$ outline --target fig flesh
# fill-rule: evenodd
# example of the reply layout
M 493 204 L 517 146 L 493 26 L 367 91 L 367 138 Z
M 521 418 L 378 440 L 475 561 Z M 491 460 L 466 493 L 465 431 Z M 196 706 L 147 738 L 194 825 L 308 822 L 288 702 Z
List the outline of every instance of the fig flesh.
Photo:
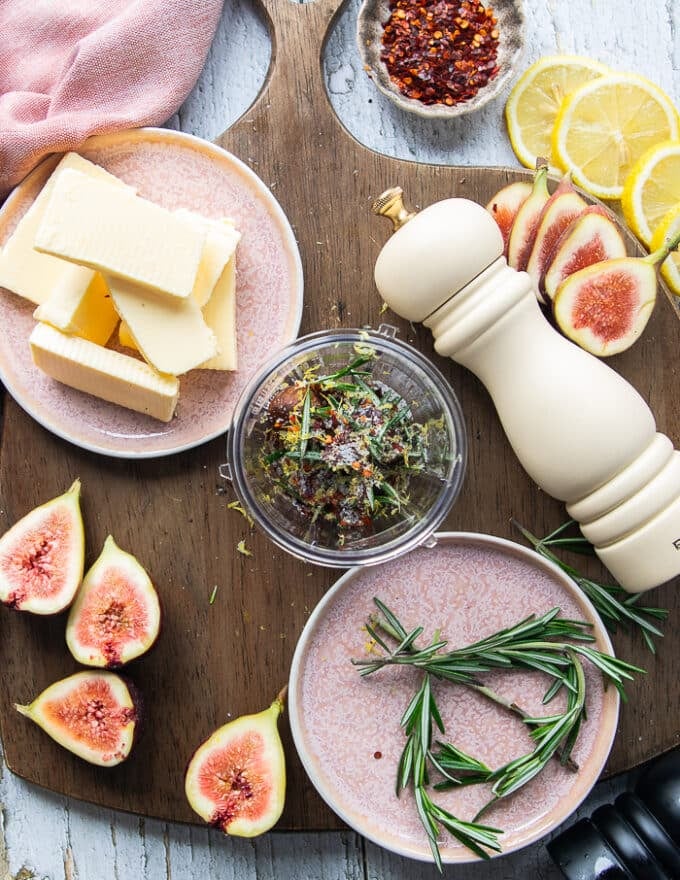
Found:
M 147 572 L 134 556 L 120 549 L 112 536 L 108 536 L 100 555 L 86 574 L 69 613 L 66 629 L 66 642 L 73 656 L 78 662 L 88 666 L 115 668 L 123 665 L 147 652 L 155 641 L 160 630 L 161 614 L 158 596 Z
M 557 243 L 541 283 L 542 290 L 549 299 L 553 299 L 559 286 L 567 277 L 592 264 L 626 256 L 626 247 L 618 226 L 605 209 L 597 205 L 589 207 L 569 225 Z
M 629 348 L 644 330 L 655 304 L 657 288 L 657 267 L 678 245 L 680 234 L 672 241 L 668 241 L 661 249 L 643 258 L 626 257 L 599 262 L 580 270 L 566 278 L 558 288 L 553 304 L 556 323 L 565 335 L 587 351 L 601 357 L 617 354 Z
M 137 693 L 119 676 L 109 672 L 84 671 L 70 676 L 51 685 L 28 705 L 15 704 L 15 708 L 38 725 L 59 744 L 88 762 L 107 767 L 116 766 L 128 756 L 133 745 L 139 712 Z
M 276 699 L 269 708 L 257 714 L 242 716 L 222 726 L 199 747 L 190 761 L 185 778 L 185 794 L 192 809 L 208 823 L 228 834 L 245 837 L 253 837 L 268 831 L 279 819 L 283 809 L 285 797 L 285 760 L 277 725 L 278 718 L 283 709 L 283 692 Z
M 532 250 L 542 211 L 551 196 L 547 186 L 548 165 L 539 165 L 536 171 L 531 194 L 518 210 L 509 235 L 507 259 L 508 265 L 519 271 L 525 270 Z
M 532 192 L 532 185 L 522 180 L 508 185 L 496 193 L 486 205 L 486 209 L 494 218 L 502 234 L 504 246 L 503 254 L 507 259 L 510 233 L 518 211 Z
M 545 301 L 540 290 L 541 279 L 549 263 L 558 240 L 570 224 L 587 208 L 587 204 L 575 190 L 567 177 L 562 180 L 544 207 L 540 217 L 532 250 L 525 269 L 532 279 L 537 297 L 541 303 Z
M 32 510 L 10 528 L 0 539 L 0 601 L 15 609 L 42 615 L 59 613 L 70 605 L 83 576 L 85 542 L 83 523 L 80 508 L 80 482 L 77 478 L 66 493 Z

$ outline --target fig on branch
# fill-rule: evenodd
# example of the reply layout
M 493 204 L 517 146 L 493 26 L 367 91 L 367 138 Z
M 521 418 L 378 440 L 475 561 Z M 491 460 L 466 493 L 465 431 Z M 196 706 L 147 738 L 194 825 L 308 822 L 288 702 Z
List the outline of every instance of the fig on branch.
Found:
M 128 756 L 133 744 L 140 709 L 138 695 L 120 676 L 109 672 L 84 671 L 70 676 L 51 685 L 28 705 L 15 704 L 15 708 L 38 725 L 59 744 L 90 763 L 108 767 L 118 764 Z
M 541 214 L 550 197 L 547 185 L 547 178 L 548 168 L 547 164 L 539 164 L 536 171 L 531 194 L 520 207 L 517 213 L 509 235 L 507 261 L 509 266 L 519 271 L 525 270 L 532 250 Z
M 185 778 L 185 794 L 192 809 L 208 823 L 228 834 L 245 837 L 252 837 L 268 831 L 279 819 L 283 809 L 285 796 L 285 760 L 277 725 L 278 718 L 283 709 L 284 689 L 269 708 L 257 714 L 242 716 L 222 726 L 199 747 L 190 761 Z
M 642 333 L 652 312 L 656 300 L 657 284 L 657 267 L 680 242 L 680 232 L 673 240 L 667 241 L 661 249 L 643 258 L 625 257 L 596 263 L 569 276 L 558 288 L 553 304 L 555 320 L 564 334 L 586 350 L 601 357 L 613 355 L 629 348 Z
M 618 225 L 600 205 L 594 205 L 589 207 L 569 225 L 558 242 L 541 283 L 541 287 L 546 296 L 552 301 L 559 286 L 567 277 L 584 268 L 595 263 L 626 256 L 626 247 Z
M 532 191 L 532 186 L 528 183 L 521 180 L 504 187 L 493 196 L 486 206 L 486 210 L 493 216 L 502 234 L 504 246 L 503 254 L 507 257 L 508 253 L 509 236 L 517 214 L 520 208 L 528 198 Z
M 32 510 L 10 528 L 0 539 L 0 601 L 15 609 L 43 615 L 60 613 L 71 603 L 83 576 L 84 558 L 84 530 L 80 507 L 80 482 L 77 478 L 66 493 Z
M 560 183 L 553 194 L 545 205 L 540 217 L 532 250 L 525 269 L 532 279 L 538 300 L 544 302 L 540 287 L 541 279 L 547 267 L 558 240 L 570 224 L 587 208 L 587 204 L 575 190 L 568 175 Z
M 66 630 L 66 642 L 73 656 L 78 662 L 89 666 L 113 668 L 121 666 L 138 657 L 150 649 L 157 637 L 160 629 L 161 614 L 158 596 L 148 574 L 135 557 L 119 548 L 112 536 L 108 536 L 100 555 L 86 574 L 69 613 Z

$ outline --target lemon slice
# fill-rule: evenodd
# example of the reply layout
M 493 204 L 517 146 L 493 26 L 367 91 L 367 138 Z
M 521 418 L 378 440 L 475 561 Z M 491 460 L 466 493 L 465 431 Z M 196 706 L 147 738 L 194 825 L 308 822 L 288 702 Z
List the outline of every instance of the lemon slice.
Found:
M 645 151 L 661 141 L 678 138 L 680 131 L 678 115 L 673 103 L 661 89 L 643 77 L 632 74 L 622 73 L 599 77 L 577 88 L 563 102 L 554 127 L 552 142 L 554 153 L 563 169 L 572 171 L 573 180 L 593 195 L 605 199 L 617 199 L 621 197 L 624 181 L 628 173 Z
M 662 247 L 665 241 L 675 239 L 680 233 L 680 198 L 677 204 L 667 212 L 655 229 L 650 244 L 650 250 L 654 252 Z M 680 296 L 680 252 L 676 248 L 661 265 L 661 274 L 671 290 L 675 295 Z
M 680 202 L 680 140 L 671 140 L 658 144 L 643 154 L 625 179 L 621 205 L 626 220 L 640 240 L 647 246 L 651 245 L 652 237 L 661 221 L 666 218 L 667 213 Z
M 506 124 L 513 149 L 520 162 L 527 167 L 534 169 L 537 157 L 545 157 L 553 167 L 557 164 L 552 154 L 551 133 L 564 97 L 579 86 L 611 71 L 604 65 L 591 59 L 572 55 L 544 56 L 527 69 L 514 86 L 508 98 L 505 108 Z

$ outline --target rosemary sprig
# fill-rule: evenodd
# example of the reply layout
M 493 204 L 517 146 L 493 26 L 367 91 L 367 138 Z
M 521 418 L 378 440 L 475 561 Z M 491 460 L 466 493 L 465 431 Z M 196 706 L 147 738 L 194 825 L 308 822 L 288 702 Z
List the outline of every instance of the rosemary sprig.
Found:
M 399 761 L 397 776 L 397 794 L 412 785 L 417 810 L 422 824 L 426 832 L 435 864 L 442 872 L 442 864 L 438 841 L 440 827 L 445 829 L 457 840 L 481 858 L 488 858 L 487 849 L 498 852 L 501 848 L 497 838 L 501 831 L 486 825 L 463 821 L 434 802 L 426 791 L 429 782 L 427 768 L 428 762 L 451 782 L 458 782 L 457 777 L 452 776 L 453 771 L 474 773 L 485 781 L 492 772 L 482 763 L 460 751 L 444 745 L 436 755 L 431 752 L 432 728 L 434 723 L 443 734 L 444 728 L 431 688 L 430 676 L 426 674 L 419 689 L 410 702 L 400 722 L 406 733 L 407 739 Z
M 560 548 L 584 555 L 595 555 L 592 545 L 581 536 L 565 536 L 564 532 L 575 524 L 572 519 L 564 523 L 551 533 L 543 538 L 538 538 L 513 519 L 512 523 L 530 544 L 537 553 L 556 564 L 569 576 L 591 601 L 601 617 L 605 626 L 612 632 L 616 631 L 617 625 L 622 624 L 638 628 L 647 647 L 652 653 L 656 652 L 654 637 L 663 637 L 663 632 L 649 619 L 664 620 L 668 617 L 668 610 L 654 607 L 636 607 L 640 594 L 629 594 L 617 584 L 605 584 L 583 576 L 574 568 L 557 557 L 550 548 Z
M 492 772 L 488 779 L 493 782 L 492 799 L 475 817 L 472 825 L 489 806 L 525 785 L 539 773 L 553 757 L 558 756 L 563 764 L 568 763 L 582 723 L 586 716 L 586 682 L 581 658 L 589 660 L 625 699 L 624 683 L 645 670 L 599 651 L 584 643 L 593 641 L 588 623 L 559 617 L 560 608 L 554 608 L 539 617 L 531 615 L 516 624 L 460 649 L 444 652 L 447 644 L 436 632 L 428 646 L 418 647 L 415 643 L 424 631 L 421 625 L 408 633 L 392 610 L 378 599 L 373 598 L 380 616 L 370 618 L 366 631 L 385 652 L 384 657 L 352 661 L 364 677 L 390 665 L 410 666 L 423 670 L 424 684 L 405 712 L 402 722 L 409 736 L 399 767 L 398 792 L 410 778 L 416 788 L 427 784 L 427 775 L 412 776 L 418 744 L 426 758 L 445 776 L 440 788 L 453 781 L 439 752 L 433 755 L 429 747 L 433 720 L 443 733 L 440 714 L 431 696 L 430 677 L 463 684 L 498 702 L 495 693 L 490 695 L 478 676 L 493 669 L 526 669 L 542 671 L 552 679 L 543 697 L 544 704 L 550 702 L 562 688 L 566 693 L 566 709 L 550 716 L 530 716 L 518 710 L 535 743 L 534 749 Z M 422 793 L 417 798 L 418 809 L 432 845 L 432 816 Z M 398 643 L 391 650 L 379 632 L 386 633 Z

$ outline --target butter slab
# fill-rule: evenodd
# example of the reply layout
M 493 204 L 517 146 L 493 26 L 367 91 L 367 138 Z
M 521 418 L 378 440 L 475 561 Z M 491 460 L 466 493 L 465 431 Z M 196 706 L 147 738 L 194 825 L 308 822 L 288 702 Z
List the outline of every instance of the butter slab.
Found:
M 165 422 L 170 421 L 174 413 L 179 394 L 179 381 L 174 377 L 161 375 L 144 362 L 77 337 L 67 335 L 47 324 L 37 323 L 29 339 L 34 363 L 51 377 L 68 386 Z
M 233 255 L 241 236 L 240 232 L 235 228 L 233 221 L 227 219 L 215 220 L 203 216 L 187 209 L 177 209 L 176 215 L 195 225 L 206 236 L 201 259 L 192 292 L 192 297 L 200 307 L 204 306 L 208 301 L 226 265 Z
M 192 293 L 206 235 L 193 224 L 154 203 L 68 168 L 59 175 L 53 188 L 35 239 L 36 249 L 178 298 L 186 298 Z
M 35 320 L 44 322 L 66 333 L 78 336 L 100 345 L 106 345 L 118 323 L 118 316 L 113 304 L 108 285 L 100 272 L 92 272 L 92 280 L 84 291 L 77 285 L 70 283 L 68 278 L 62 278 L 55 284 L 51 296 L 33 312 Z
M 220 353 L 201 364 L 201 369 L 224 370 L 236 370 L 238 365 L 237 352 L 236 321 L 236 269 L 235 265 L 236 257 L 234 256 L 225 267 L 212 295 L 202 310 L 203 318 L 216 336 Z
M 108 281 L 115 308 L 145 360 L 159 371 L 178 376 L 198 366 L 218 353 L 218 345 L 215 335 L 204 321 L 200 309 L 191 296 L 185 299 L 164 297 L 133 283 L 118 278 L 108 277 Z
M 67 262 L 49 254 L 37 252 L 34 248 L 35 238 L 56 181 L 65 170 L 74 170 L 128 191 L 132 194 L 136 191 L 99 166 L 70 151 L 62 158 L 27 211 L 24 215 L 0 252 L 0 286 L 38 305 L 45 303 L 56 287 L 70 291 L 74 296 L 79 293 L 84 295 L 96 274 L 94 270 Z

